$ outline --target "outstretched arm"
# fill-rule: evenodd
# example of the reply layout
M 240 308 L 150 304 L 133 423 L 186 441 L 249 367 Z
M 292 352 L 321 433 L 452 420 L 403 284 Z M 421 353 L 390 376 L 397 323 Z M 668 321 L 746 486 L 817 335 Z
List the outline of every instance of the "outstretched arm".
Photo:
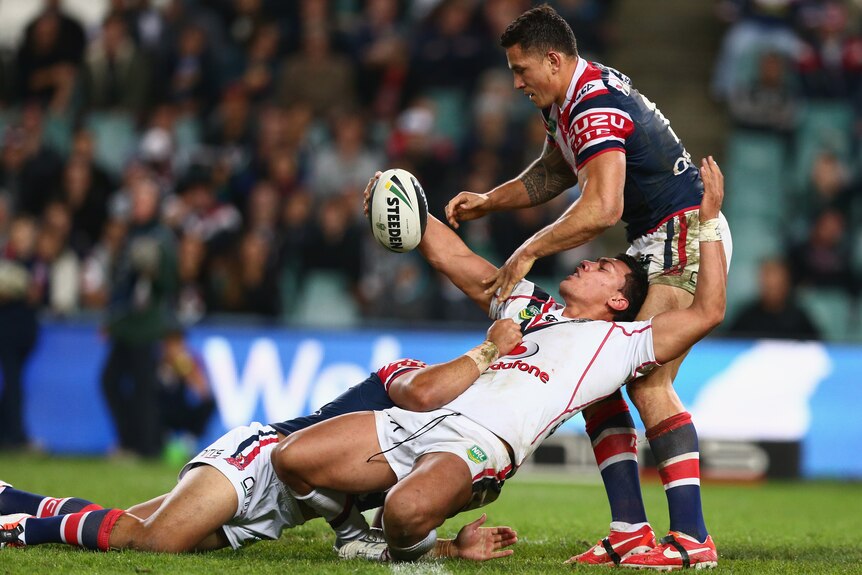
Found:
M 581 197 L 554 222 L 539 231 L 520 246 L 499 270 L 484 279 L 485 294 L 490 295 L 500 290 L 499 298 L 501 302 L 510 295 L 515 284 L 525 277 L 537 259 L 579 246 L 591 240 L 619 221 L 623 211 L 623 194 L 626 169 L 624 152 L 613 150 L 596 156 L 580 169 L 579 176 Z
M 512 319 L 502 319 L 494 322 L 488 331 L 486 340 L 463 355 L 448 362 L 433 365 L 406 373 L 393 381 L 388 391 L 389 396 L 397 406 L 413 411 L 428 411 L 439 408 L 453 400 L 471 386 L 482 373 L 499 357 L 507 355 L 521 340 L 520 326 Z
M 461 192 L 446 205 L 446 217 L 449 224 L 457 230 L 460 221 L 466 221 L 479 218 L 492 211 L 503 211 L 534 206 L 549 201 L 567 189 L 577 184 L 578 180 L 568 165 L 559 148 L 546 142 L 541 156 L 516 178 L 504 183 L 487 193 Z
M 652 319 L 653 340 L 656 360 L 662 364 L 677 357 L 706 335 L 724 319 L 726 304 L 726 287 L 727 267 L 724 249 L 719 233 L 716 229 L 724 192 L 723 174 L 711 156 L 703 161 L 700 170 L 704 185 L 704 193 L 700 209 L 700 265 L 693 303 L 688 308 L 661 313 Z
M 480 281 L 496 269 L 491 263 L 470 250 L 457 234 L 429 213 L 424 234 L 418 247 L 420 252 L 434 269 L 446 276 L 487 314 L 490 308 L 491 296 L 485 293 Z M 375 172 L 364 192 L 364 210 L 367 215 L 371 191 L 382 172 Z

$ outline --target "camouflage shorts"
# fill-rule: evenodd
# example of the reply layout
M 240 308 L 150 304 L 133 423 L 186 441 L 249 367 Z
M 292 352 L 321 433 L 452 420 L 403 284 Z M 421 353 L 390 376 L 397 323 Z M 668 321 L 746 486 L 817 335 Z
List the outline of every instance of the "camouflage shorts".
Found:
M 675 215 L 662 222 L 655 230 L 636 239 L 626 253 L 646 262 L 650 284 L 670 285 L 694 293 L 699 267 L 699 210 L 695 208 Z M 732 256 L 732 239 L 726 219 L 720 214 L 719 230 L 722 236 L 728 267 Z

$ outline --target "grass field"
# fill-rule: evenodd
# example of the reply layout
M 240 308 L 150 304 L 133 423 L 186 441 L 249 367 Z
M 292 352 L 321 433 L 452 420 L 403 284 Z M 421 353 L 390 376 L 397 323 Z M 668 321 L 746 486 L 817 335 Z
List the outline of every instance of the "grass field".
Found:
M 517 529 L 520 538 L 513 557 L 481 564 L 456 561 L 422 563 L 413 565 L 377 565 L 358 561 L 338 562 L 331 549 L 331 536 L 325 523 L 317 521 L 284 533 L 280 541 L 260 543 L 237 552 L 225 550 L 207 554 L 178 556 L 132 552 L 96 553 L 55 545 L 0 551 L 0 574 L 84 573 L 88 574 L 235 573 L 245 575 L 320 573 L 331 575 L 359 573 L 431 574 L 478 573 L 482 574 L 604 572 L 604 568 L 574 568 L 562 564 L 564 560 L 603 535 L 609 520 L 604 492 L 600 485 L 559 482 L 519 476 L 507 484 L 501 499 L 487 508 L 490 524 L 507 524 Z M 862 483 L 790 482 L 748 485 L 705 484 L 703 497 L 708 526 L 719 547 L 720 563 L 715 573 L 792 575 L 797 574 L 862 573 Z M 0 455 L 0 477 L 20 488 L 47 495 L 84 497 L 107 506 L 127 506 L 170 490 L 175 481 L 175 469 L 159 464 L 112 462 L 95 459 L 73 459 Z M 667 515 L 663 491 L 658 483 L 648 482 L 644 487 L 647 506 L 658 534 L 667 529 Z M 452 537 L 461 525 L 481 514 L 473 511 L 448 522 L 439 530 L 440 536 Z

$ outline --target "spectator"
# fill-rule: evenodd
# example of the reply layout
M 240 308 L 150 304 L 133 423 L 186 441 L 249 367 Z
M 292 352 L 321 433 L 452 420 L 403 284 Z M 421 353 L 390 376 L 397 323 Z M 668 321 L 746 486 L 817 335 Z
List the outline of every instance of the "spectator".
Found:
M 110 289 L 110 272 L 116 263 L 116 259 L 123 245 L 126 233 L 126 223 L 124 219 L 114 217 L 107 220 L 98 243 L 88 253 L 82 263 L 80 280 L 81 284 L 81 307 L 90 310 L 103 310 L 109 301 Z
M 101 36 L 88 47 L 82 78 L 84 105 L 87 110 L 112 111 L 121 111 L 131 114 L 135 117 L 142 117 L 151 96 L 150 71 L 150 63 L 143 51 L 136 47 L 128 33 L 125 20 L 119 13 L 108 14 L 103 23 Z
M 230 261 L 219 270 L 223 275 L 218 283 L 220 288 L 215 295 L 213 306 L 218 311 L 248 314 L 276 319 L 281 311 L 278 272 L 272 239 L 257 231 L 248 231 L 242 237 Z
M 394 117 L 399 107 L 408 69 L 408 45 L 405 37 L 406 33 L 399 16 L 399 2 L 395 0 L 370 0 L 365 4 L 363 16 L 349 39 L 350 51 L 360 72 L 357 78 L 358 96 L 361 103 L 373 111 L 376 116 L 386 118 Z
M 181 114 L 198 115 L 204 117 L 208 114 L 214 102 L 214 97 L 218 92 L 218 83 L 217 69 L 207 41 L 203 28 L 194 24 L 188 24 L 182 28 L 175 48 L 168 54 L 163 73 L 163 98 L 179 107 Z
M 195 234 L 189 233 L 181 236 L 179 243 L 178 256 L 178 267 L 179 291 L 177 305 L 177 315 L 180 325 L 189 326 L 201 320 L 207 313 L 205 282 L 206 244 Z
M 22 212 L 35 216 L 40 216 L 49 199 L 62 170 L 62 158 L 51 148 L 42 143 L 42 113 L 36 106 L 28 106 L 23 110 L 20 124 L 7 128 L 3 138 L 0 162 L 0 186 L 12 195 L 14 212 Z
M 43 308 L 55 315 L 69 315 L 78 310 L 80 291 L 80 262 L 76 254 L 68 246 L 66 240 L 67 235 L 62 229 L 49 225 L 42 225 L 36 241 L 35 258 L 33 266 L 33 276 L 41 292 L 40 303 Z
M 817 328 L 807 313 L 797 302 L 793 292 L 789 269 L 786 263 L 779 259 L 767 259 L 760 264 L 759 293 L 756 299 L 744 305 L 728 328 L 727 333 L 734 336 L 752 338 L 795 339 L 817 340 L 821 338 Z
M 244 56 L 243 68 L 240 75 L 239 81 L 245 92 L 253 102 L 258 103 L 269 100 L 274 94 L 277 69 L 276 63 L 280 41 L 280 33 L 277 24 L 269 23 L 258 28 L 254 34 Z
M 321 147 L 314 157 L 311 170 L 311 182 L 312 190 L 316 198 L 321 199 L 339 195 L 355 198 L 363 190 L 369 179 L 384 163 L 382 155 L 368 146 L 365 120 L 357 110 L 342 110 L 332 116 L 330 123 L 330 132 L 333 136 L 334 141 Z
M 822 211 L 815 219 L 807 238 L 791 247 L 789 258 L 794 285 L 823 288 L 835 288 L 850 293 L 855 293 L 855 283 L 852 269 L 849 237 L 844 214 L 833 208 Z
M 195 356 L 187 346 L 182 330 L 176 329 L 169 332 L 163 340 L 158 372 L 160 387 L 160 403 L 162 418 L 162 434 L 181 445 L 186 456 L 196 449 L 197 440 L 202 436 L 215 408 L 215 402 L 210 389 L 205 370 L 199 358 Z M 185 457 L 180 464 L 184 464 L 189 457 Z
M 279 74 L 278 101 L 281 106 L 290 106 L 296 103 L 308 104 L 319 119 L 326 116 L 335 106 L 349 106 L 354 104 L 354 71 L 348 60 L 332 50 L 330 32 L 326 28 L 312 27 L 303 30 L 302 45 L 301 51 L 287 58 Z
M 78 255 L 87 254 L 100 238 L 107 216 L 107 200 L 109 192 L 106 181 L 100 179 L 94 171 L 94 166 L 85 157 L 72 156 L 66 164 L 57 197 L 71 210 L 71 228 L 69 240 L 70 245 Z
M 113 270 L 106 328 L 109 341 L 109 351 L 101 376 L 102 388 L 118 435 L 118 453 L 130 453 L 153 458 L 161 453 L 162 443 L 157 380 L 158 345 L 171 325 L 177 291 L 176 248 L 172 232 L 159 223 L 160 194 L 157 186 L 151 179 L 141 178 L 133 182 L 131 189 L 131 206 L 128 235 Z
M 61 20 L 56 14 L 44 13 L 32 25 L 31 33 L 27 35 L 19 49 L 16 60 L 17 82 L 20 101 L 37 103 L 41 106 L 50 108 L 53 112 L 61 114 L 67 112 L 75 81 L 79 60 L 76 55 L 65 51 L 61 41 Z
M 24 421 L 24 402 L 22 380 L 22 373 L 36 342 L 38 332 L 37 309 L 38 292 L 34 288 L 31 270 L 34 258 L 37 229 L 34 220 L 27 216 L 18 216 L 10 224 L 9 239 L 0 258 L 0 369 L 2 373 L 2 386 L 0 390 L 0 419 L 3 423 L 0 433 L 0 450 L 25 448 L 29 442 Z
M 790 134 L 797 126 L 799 111 L 802 103 L 795 80 L 791 75 L 787 60 L 779 52 L 767 52 L 760 56 L 756 68 L 756 77 L 749 82 L 740 80 L 733 90 L 728 102 L 731 117 L 739 127 L 772 132 L 784 135 Z
M 189 233 L 197 235 L 207 244 L 209 249 L 224 250 L 241 228 L 242 218 L 238 210 L 233 206 L 219 201 L 213 188 L 208 170 L 196 165 L 179 185 L 179 196 L 172 199 L 166 219 L 175 229 L 184 234 Z
M 804 92 L 809 98 L 816 100 L 832 100 L 859 103 L 862 74 L 862 39 L 851 27 L 847 6 L 843 2 L 828 0 L 820 3 L 815 13 L 811 34 L 805 38 L 798 61 Z

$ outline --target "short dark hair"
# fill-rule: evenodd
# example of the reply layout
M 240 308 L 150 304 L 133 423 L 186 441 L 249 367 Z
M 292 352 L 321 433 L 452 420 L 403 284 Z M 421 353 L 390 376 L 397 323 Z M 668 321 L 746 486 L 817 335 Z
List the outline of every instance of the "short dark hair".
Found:
M 621 252 L 614 257 L 628 266 L 631 271 L 625 276 L 625 283 L 620 291 L 625 296 L 630 305 L 624 310 L 614 312 L 613 317 L 614 321 L 634 321 L 642 306 L 646 298 L 649 285 L 647 269 L 639 260 L 632 256 Z
M 509 48 L 517 44 L 525 51 L 534 50 L 539 50 L 543 52 L 554 50 L 570 56 L 577 56 L 577 44 L 575 36 L 571 28 L 564 18 L 557 13 L 555 9 L 547 4 L 542 4 L 521 14 L 507 26 L 500 39 L 500 45 L 504 48 Z

